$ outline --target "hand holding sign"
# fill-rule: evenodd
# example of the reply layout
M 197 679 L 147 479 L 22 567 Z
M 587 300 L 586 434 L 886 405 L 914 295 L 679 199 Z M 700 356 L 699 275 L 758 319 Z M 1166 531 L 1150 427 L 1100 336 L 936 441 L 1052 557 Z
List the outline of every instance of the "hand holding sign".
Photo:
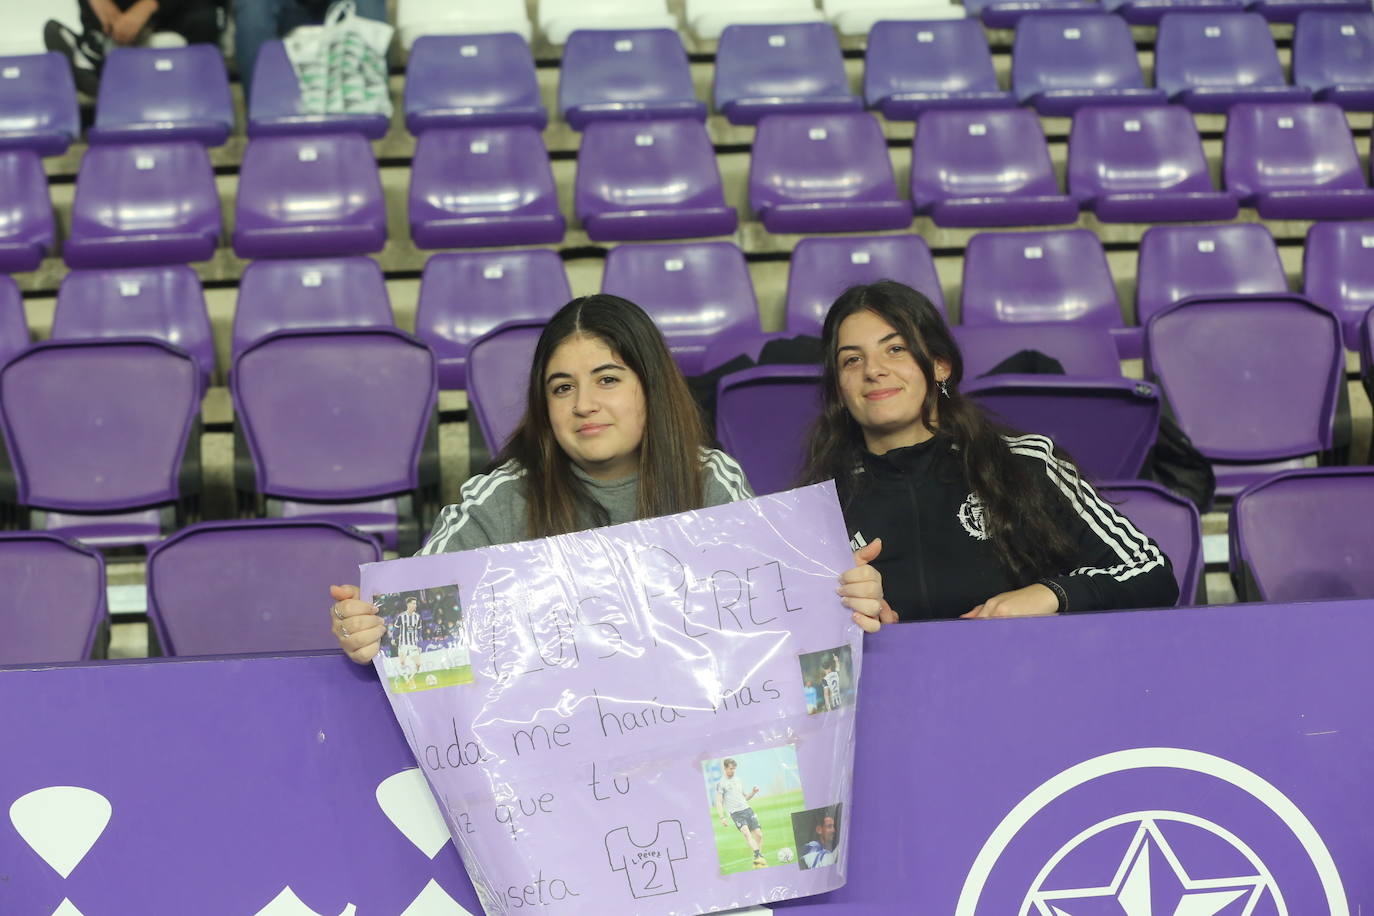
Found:
M 385 631 L 385 626 L 375 607 L 359 599 L 359 589 L 354 585 L 330 586 L 330 593 L 335 602 L 331 607 L 331 629 L 344 652 L 356 663 L 369 664 L 378 651 Z
M 881 537 L 875 539 L 853 555 L 855 566 L 842 574 L 840 578 L 841 585 L 837 590 L 845 606 L 851 609 L 854 622 L 868 633 L 876 632 L 884 624 L 898 623 L 898 617 L 883 597 L 881 573 L 870 564 L 879 555 L 882 545 Z

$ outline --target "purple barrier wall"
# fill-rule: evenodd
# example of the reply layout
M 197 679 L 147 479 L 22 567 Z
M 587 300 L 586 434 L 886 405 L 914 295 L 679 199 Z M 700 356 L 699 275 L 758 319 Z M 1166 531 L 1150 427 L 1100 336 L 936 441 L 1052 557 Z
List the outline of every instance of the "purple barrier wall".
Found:
M 867 640 L 861 699 L 848 885 L 833 894 L 774 907 L 859 916 L 1068 916 L 1184 914 L 1188 916 L 1345 916 L 1374 908 L 1374 832 L 1365 819 L 1374 806 L 1374 714 L 1369 707 L 1374 601 L 1354 601 L 1105 614 L 1019 621 L 930 623 L 902 626 Z M 0 670 L 0 812 L 0 913 L 50 915 L 65 898 L 82 913 L 259 913 L 287 889 L 318 914 L 457 913 L 438 893 L 480 913 L 453 848 L 434 832 L 434 811 L 402 800 L 415 787 L 413 761 L 372 671 L 318 654 Z M 384 783 L 394 819 L 381 811 L 376 790 Z M 108 811 L 93 796 L 57 786 L 79 786 L 109 799 Z M 268 914 L 306 912 L 279 902 Z

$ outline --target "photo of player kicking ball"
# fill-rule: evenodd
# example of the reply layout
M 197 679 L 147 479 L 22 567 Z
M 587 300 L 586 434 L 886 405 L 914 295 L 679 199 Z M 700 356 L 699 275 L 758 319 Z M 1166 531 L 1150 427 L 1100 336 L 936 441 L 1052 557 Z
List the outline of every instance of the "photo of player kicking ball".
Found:
M 802 785 L 794 746 L 788 746 L 704 760 L 703 767 L 711 812 L 715 820 L 715 837 L 722 875 L 793 863 L 795 854 L 792 844 L 791 815 L 804 808 Z

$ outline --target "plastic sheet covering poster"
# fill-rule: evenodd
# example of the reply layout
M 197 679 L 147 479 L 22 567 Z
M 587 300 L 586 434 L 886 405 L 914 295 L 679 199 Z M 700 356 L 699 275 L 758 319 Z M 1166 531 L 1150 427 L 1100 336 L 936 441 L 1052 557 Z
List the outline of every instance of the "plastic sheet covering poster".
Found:
M 529 542 L 365 565 L 361 585 L 389 625 L 376 664 L 410 746 L 436 797 L 487 913 L 696 914 L 835 890 L 844 883 L 861 634 L 837 596 L 837 577 L 853 563 L 833 485 L 828 483 L 727 505 Z

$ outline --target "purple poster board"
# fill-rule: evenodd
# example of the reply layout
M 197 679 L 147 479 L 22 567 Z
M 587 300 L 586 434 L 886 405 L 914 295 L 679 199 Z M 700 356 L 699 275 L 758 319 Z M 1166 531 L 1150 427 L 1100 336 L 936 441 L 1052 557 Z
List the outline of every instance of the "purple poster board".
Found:
M 421 769 L 429 781 L 488 913 L 637 914 L 667 916 L 728 909 L 828 891 L 843 885 L 861 633 L 836 593 L 839 575 L 853 563 L 832 483 L 756 499 L 530 542 L 364 565 L 361 587 L 389 624 L 376 665 Z

